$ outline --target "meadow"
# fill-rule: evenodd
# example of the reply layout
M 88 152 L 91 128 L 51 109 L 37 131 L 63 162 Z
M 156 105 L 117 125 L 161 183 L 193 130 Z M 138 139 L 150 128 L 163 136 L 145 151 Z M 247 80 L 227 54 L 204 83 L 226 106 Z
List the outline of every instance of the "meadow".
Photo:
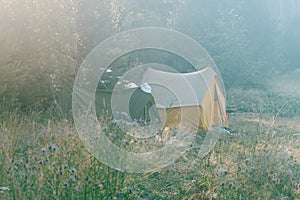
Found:
M 237 105 L 239 111 L 231 115 L 230 120 L 231 133 L 222 134 L 214 148 L 205 158 L 197 157 L 197 148 L 192 147 L 174 163 L 167 167 L 145 174 L 131 174 L 107 167 L 94 158 L 86 149 L 78 136 L 71 117 L 59 115 L 56 108 L 41 112 L 32 109 L 24 112 L 10 102 L 2 106 L 0 130 L 0 199 L 158 199 L 300 199 L 300 126 L 300 117 L 296 114 L 287 115 L 285 112 L 293 113 L 298 106 L 297 102 L 284 109 L 280 109 L 283 102 L 277 100 L 277 104 L 265 98 L 261 100 L 261 105 L 247 103 L 246 100 L 250 101 L 246 94 L 253 95 L 253 91 L 239 96 L 233 96 L 241 91 L 233 91 L 228 98 L 228 104 Z M 107 133 L 118 141 L 121 136 L 117 129 L 108 127 Z M 201 135 L 193 145 L 201 144 Z M 277 109 L 272 111 L 270 107 L 270 103 Z
M 60 0 L 51 1 L 37 0 L 1 0 L 0 5 L 0 183 L 0 199 L 130 199 L 134 200 L 187 199 L 240 199 L 245 200 L 268 199 L 300 199 L 300 94 L 299 90 L 300 2 L 293 0 L 278 1 L 244 0 L 236 1 L 200 0 L 92 0 L 88 1 Z M 236 107 L 238 111 L 229 118 L 231 132 L 223 133 L 211 152 L 203 158 L 197 154 L 202 142 L 204 134 L 198 134 L 187 152 L 169 166 L 144 174 L 134 174 L 123 172 L 118 168 L 109 168 L 92 156 L 80 139 L 75 127 L 71 111 L 71 94 L 76 73 L 88 54 L 100 43 L 116 33 L 140 27 L 155 27 L 166 28 L 184 33 L 203 46 L 219 68 L 227 91 L 227 105 Z M 174 67 L 182 72 L 191 70 L 189 63 L 185 63 L 185 58 L 172 52 L 156 51 L 149 48 L 124 55 L 106 67 L 114 71 L 102 76 L 104 83 L 98 86 L 115 85 L 119 76 L 136 66 L 149 63 L 158 63 Z M 118 128 L 109 123 L 104 134 L 117 145 L 131 150 L 146 151 L 141 144 L 131 138 L 126 138 Z M 110 116 L 100 115 L 98 120 L 105 125 Z M 160 148 L 162 144 L 154 140 L 151 144 L 153 148 Z M 128 47 L 136 43 L 128 40 Z M 99 54 L 100 59 L 105 57 Z

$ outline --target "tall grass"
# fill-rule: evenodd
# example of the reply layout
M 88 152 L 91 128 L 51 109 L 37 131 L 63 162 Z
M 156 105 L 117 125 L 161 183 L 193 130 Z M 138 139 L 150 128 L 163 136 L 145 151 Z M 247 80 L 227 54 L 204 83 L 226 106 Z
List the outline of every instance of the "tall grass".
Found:
M 124 178 L 125 174 L 113 169 L 103 166 L 88 153 L 82 145 L 72 124 L 66 120 L 65 121 L 57 122 L 50 120 L 46 124 L 36 123 L 37 118 L 35 116 L 24 119 L 16 112 L 11 112 L 8 117 L 1 124 L 1 169 L 0 173 L 1 177 L 1 186 L 9 187 L 11 190 L 2 194 L 9 198 L 18 199 L 47 199 L 51 198 L 60 199 L 92 199 L 96 197 L 103 199 L 110 197 L 116 196 L 117 192 L 125 187 Z
M 300 199 L 299 186 L 300 178 L 299 129 L 297 125 L 300 121 L 298 117 L 290 118 L 278 116 L 274 121 L 274 115 L 259 113 L 238 113 L 232 117 L 230 121 L 232 132 L 222 135 L 214 149 L 204 158 L 197 155 L 203 136 L 199 135 L 189 150 L 173 164 L 161 170 L 146 174 L 130 174 L 106 167 L 94 158 L 84 147 L 77 134 L 72 121 L 66 118 L 57 120 L 52 116 L 36 112 L 26 115 L 17 109 L 11 109 L 2 113 L 0 128 L 0 187 L 7 187 L 11 190 L 1 190 L 0 198 L 7 199 L 140 199 Z M 121 141 L 119 132 L 111 127 L 108 132 L 112 136 L 113 134 L 116 142 Z

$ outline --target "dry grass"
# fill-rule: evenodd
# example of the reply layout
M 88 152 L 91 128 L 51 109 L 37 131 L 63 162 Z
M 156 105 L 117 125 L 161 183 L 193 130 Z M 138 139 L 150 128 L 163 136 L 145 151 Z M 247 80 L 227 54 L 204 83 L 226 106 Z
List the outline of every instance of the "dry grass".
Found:
M 39 113 L 32 113 L 32 117 L 26 118 L 16 111 L 6 115 L 0 126 L 1 147 L 0 152 L 0 187 L 9 187 L 10 190 L 1 190 L 0 198 L 7 199 L 47 199 L 51 198 L 58 199 L 110 199 L 114 198 L 123 199 L 255 199 L 299 199 L 300 166 L 299 157 L 299 118 L 291 118 L 277 117 L 275 122 L 273 116 L 250 113 L 238 113 L 231 118 L 231 126 L 234 130 L 229 134 L 223 135 L 211 153 L 203 158 L 197 157 L 197 150 L 201 141 L 201 136 L 193 145 L 189 152 L 172 165 L 159 171 L 144 175 L 119 172 L 102 165 L 87 152 L 79 139 L 72 122 L 64 120 L 59 121 L 49 120 L 44 123 L 38 123 Z

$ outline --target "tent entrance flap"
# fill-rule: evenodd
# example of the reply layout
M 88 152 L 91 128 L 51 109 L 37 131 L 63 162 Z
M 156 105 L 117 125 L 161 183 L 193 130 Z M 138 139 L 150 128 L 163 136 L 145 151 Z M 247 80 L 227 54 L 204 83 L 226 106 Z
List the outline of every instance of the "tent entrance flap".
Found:
M 129 113 L 132 120 L 135 120 L 139 122 L 144 122 L 149 123 L 151 120 L 150 112 L 151 113 L 157 114 L 155 115 L 158 116 L 155 105 L 155 102 L 153 96 L 149 93 L 144 91 L 143 88 L 140 87 L 136 89 L 135 90 L 131 96 L 129 102 Z

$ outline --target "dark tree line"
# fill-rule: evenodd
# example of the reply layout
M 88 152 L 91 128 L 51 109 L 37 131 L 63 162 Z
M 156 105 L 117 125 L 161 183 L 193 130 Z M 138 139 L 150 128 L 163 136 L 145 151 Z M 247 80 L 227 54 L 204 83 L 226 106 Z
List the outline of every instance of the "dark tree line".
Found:
M 85 56 L 101 41 L 116 33 L 133 28 L 149 26 L 165 27 L 183 32 L 197 41 L 208 51 L 221 71 L 227 88 L 235 87 L 244 88 L 264 88 L 270 76 L 274 73 L 282 73 L 299 68 L 300 46 L 300 0 L 254 0 L 250 1 L 246 0 L 237 1 L 231 0 L 150 0 L 127 0 L 49 1 L 37 1 L 27 0 L 22 3 L 14 1 L 3 1 L 0 5 L 0 40 L 1 44 L 0 49 L 0 93 L 2 97 L 14 96 L 25 104 L 31 104 L 39 99 L 63 101 L 70 102 L 70 93 L 76 72 Z M 131 58 L 123 58 L 130 66 Z M 161 61 L 168 59 L 167 54 Z M 123 67 L 120 63 L 118 67 Z M 142 58 L 139 62 L 143 62 Z

